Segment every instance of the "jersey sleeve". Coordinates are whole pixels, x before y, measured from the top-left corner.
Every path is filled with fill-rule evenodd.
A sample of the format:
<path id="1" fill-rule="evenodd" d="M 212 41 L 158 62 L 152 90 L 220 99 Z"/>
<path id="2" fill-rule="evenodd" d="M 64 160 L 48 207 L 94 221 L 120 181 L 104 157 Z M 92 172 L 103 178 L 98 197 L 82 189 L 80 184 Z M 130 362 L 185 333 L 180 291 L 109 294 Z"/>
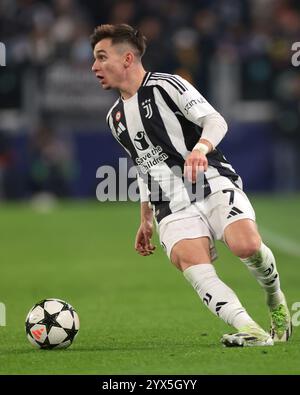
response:
<path id="1" fill-rule="evenodd" d="M 167 93 L 177 106 L 185 117 L 190 121 L 194 123 L 199 125 L 199 119 L 205 116 L 216 112 L 213 106 L 209 104 L 206 100 L 195 87 L 186 80 L 178 75 L 174 75 L 170 81 L 171 82 L 164 81 L 164 83 Z"/>

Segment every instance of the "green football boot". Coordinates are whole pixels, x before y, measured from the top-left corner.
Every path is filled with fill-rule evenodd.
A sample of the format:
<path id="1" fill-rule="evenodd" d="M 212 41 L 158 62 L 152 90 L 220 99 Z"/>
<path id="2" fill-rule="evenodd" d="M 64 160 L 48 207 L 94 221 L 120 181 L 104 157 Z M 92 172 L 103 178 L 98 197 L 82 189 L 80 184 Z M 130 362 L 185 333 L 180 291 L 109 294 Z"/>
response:
<path id="1" fill-rule="evenodd" d="M 258 326 L 251 325 L 240 329 L 240 332 L 233 334 L 226 334 L 222 336 L 221 342 L 224 346 L 229 347 L 243 347 L 266 346 L 272 346 L 274 343 L 272 337 L 266 332 Z"/>
<path id="2" fill-rule="evenodd" d="M 270 309 L 271 325 L 270 334 L 272 338 L 275 342 L 284 342 L 288 341 L 292 333 L 291 317 L 289 311 L 285 297 L 282 292 L 282 299 L 281 303 L 274 308 Z"/>

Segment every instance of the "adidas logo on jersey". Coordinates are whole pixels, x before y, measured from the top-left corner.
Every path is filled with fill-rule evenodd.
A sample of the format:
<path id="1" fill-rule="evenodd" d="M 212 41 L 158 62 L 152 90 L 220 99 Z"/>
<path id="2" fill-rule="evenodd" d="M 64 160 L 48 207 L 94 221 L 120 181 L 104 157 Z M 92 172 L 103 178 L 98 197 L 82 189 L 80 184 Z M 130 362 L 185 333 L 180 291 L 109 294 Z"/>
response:
<path id="1" fill-rule="evenodd" d="M 117 136 L 119 137 L 121 133 L 125 131 L 126 129 L 124 125 L 123 126 L 122 122 L 119 122 L 117 129 Z"/>
<path id="2" fill-rule="evenodd" d="M 233 207 L 230 212 L 228 216 L 227 215 L 227 219 L 228 219 L 239 214 L 240 214 L 244 213 L 239 209 L 237 207 Z"/>

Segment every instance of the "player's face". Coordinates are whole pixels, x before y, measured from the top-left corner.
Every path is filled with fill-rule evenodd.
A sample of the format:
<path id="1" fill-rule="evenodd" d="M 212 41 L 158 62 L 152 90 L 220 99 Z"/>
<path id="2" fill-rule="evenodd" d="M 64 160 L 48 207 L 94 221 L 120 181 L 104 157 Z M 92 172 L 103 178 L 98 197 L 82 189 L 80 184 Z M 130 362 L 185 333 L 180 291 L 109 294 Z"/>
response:
<path id="1" fill-rule="evenodd" d="M 94 49 L 94 55 L 95 61 L 92 67 L 92 71 L 94 72 L 96 76 L 99 80 L 103 88 L 107 90 L 112 88 L 118 89 L 122 83 L 124 79 L 124 70 L 125 72 L 124 64 L 125 56 L 123 52 L 118 45 L 112 45 L 110 39 L 103 39 L 97 43 Z"/>

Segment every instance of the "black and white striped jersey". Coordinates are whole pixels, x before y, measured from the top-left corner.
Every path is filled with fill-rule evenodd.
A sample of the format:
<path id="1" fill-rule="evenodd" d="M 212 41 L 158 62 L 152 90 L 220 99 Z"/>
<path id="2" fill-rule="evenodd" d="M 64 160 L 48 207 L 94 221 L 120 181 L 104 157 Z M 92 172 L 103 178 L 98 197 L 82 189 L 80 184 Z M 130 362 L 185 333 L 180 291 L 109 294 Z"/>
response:
<path id="1" fill-rule="evenodd" d="M 241 180 L 219 149 L 215 149 L 207 155 L 208 163 L 208 169 L 201 180 L 200 191 L 195 191 L 200 184 L 188 184 L 183 175 L 185 160 L 201 136 L 202 131 L 198 119 L 217 112 L 190 83 L 177 75 L 153 72 L 147 72 L 137 94 L 126 100 L 118 99 L 108 113 L 107 122 L 115 138 L 124 148 L 131 157 L 137 168 L 141 183 L 146 184 L 149 192 L 149 199 L 154 206 L 158 222 L 167 215 L 188 206 L 193 202 L 214 192 L 235 186 L 242 188 Z"/>

